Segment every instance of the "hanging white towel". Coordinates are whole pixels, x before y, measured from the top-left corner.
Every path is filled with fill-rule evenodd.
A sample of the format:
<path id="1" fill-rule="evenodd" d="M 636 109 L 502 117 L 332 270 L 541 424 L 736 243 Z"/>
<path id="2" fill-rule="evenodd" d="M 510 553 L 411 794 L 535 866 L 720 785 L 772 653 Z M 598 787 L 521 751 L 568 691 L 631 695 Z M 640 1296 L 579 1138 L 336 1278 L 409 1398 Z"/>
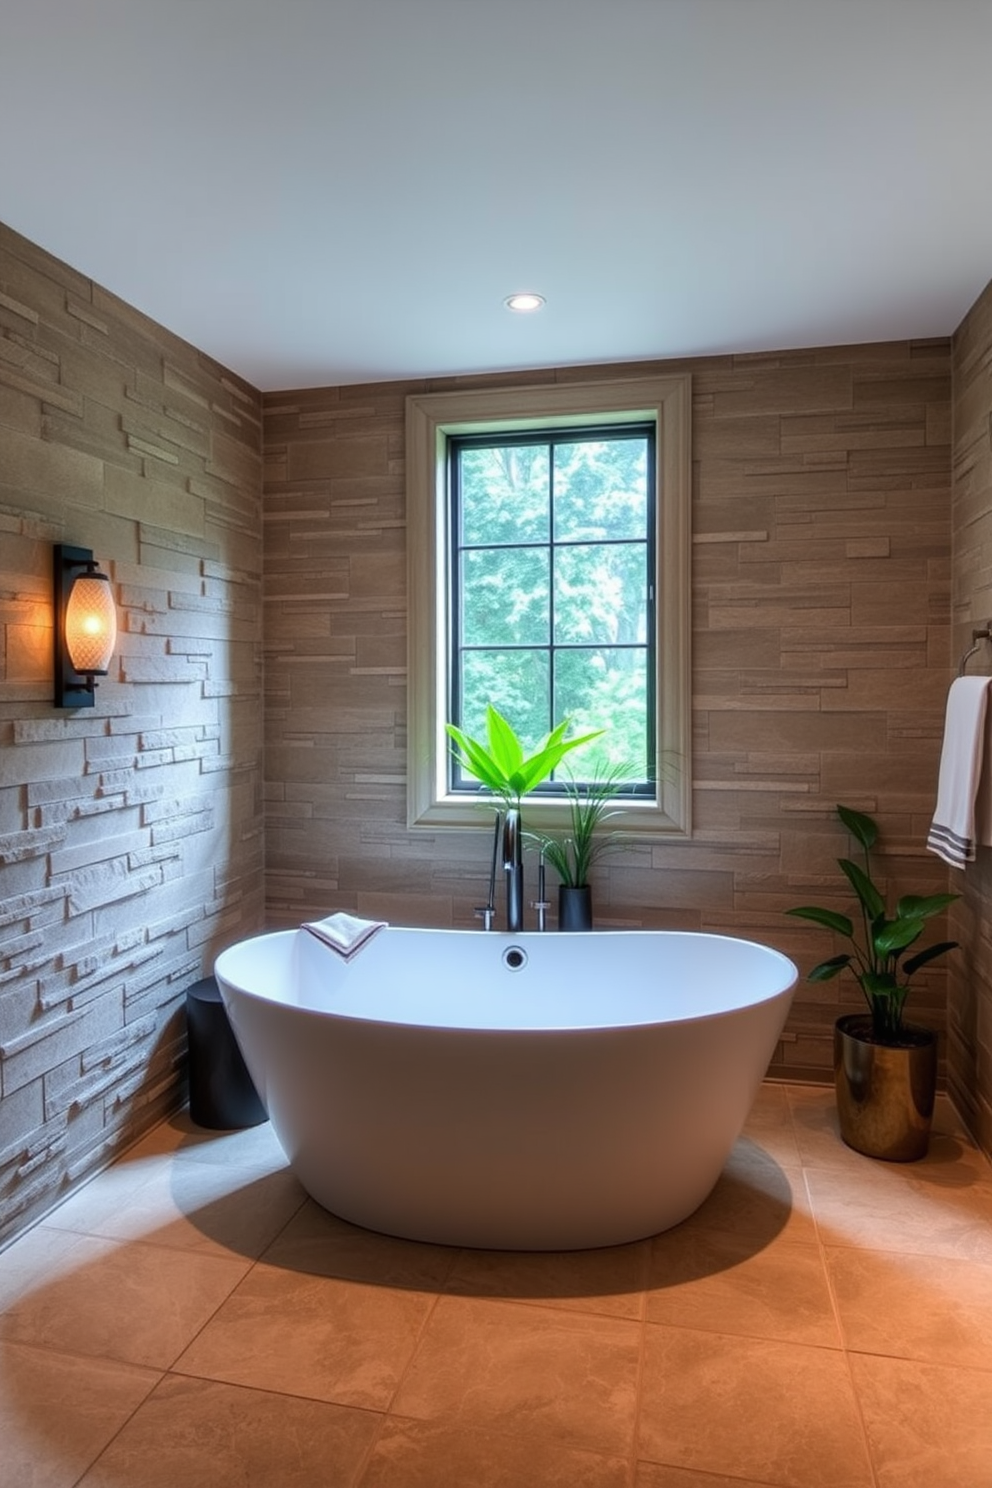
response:
<path id="1" fill-rule="evenodd" d="M 992 767 L 986 752 L 986 726 L 990 677 L 964 676 L 953 681 L 948 696 L 935 811 L 926 846 L 953 867 L 962 867 L 976 858 L 976 842 L 992 845 L 992 825 L 984 802 L 988 797 L 988 788 L 982 789 L 983 809 L 976 817 L 976 808 L 983 779 Z"/>
<path id="2" fill-rule="evenodd" d="M 343 912 L 337 912 L 317 922 L 304 922 L 301 927 L 314 935 L 346 961 L 350 961 L 368 942 L 377 932 L 386 927 L 386 922 L 367 921 Z"/>

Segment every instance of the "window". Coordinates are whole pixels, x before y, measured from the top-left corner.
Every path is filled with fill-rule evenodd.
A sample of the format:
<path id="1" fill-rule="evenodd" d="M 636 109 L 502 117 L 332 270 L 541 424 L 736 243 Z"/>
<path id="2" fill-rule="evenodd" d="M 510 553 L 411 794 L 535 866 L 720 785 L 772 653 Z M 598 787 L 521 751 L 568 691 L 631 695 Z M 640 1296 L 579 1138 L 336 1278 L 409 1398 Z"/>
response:
<path id="1" fill-rule="evenodd" d="M 577 780 L 620 764 L 630 764 L 632 783 L 645 793 L 653 789 L 654 743 L 654 424 L 452 436 L 448 441 L 449 533 L 448 591 L 449 651 L 447 716 L 470 734 L 484 737 L 486 705 L 491 702 L 513 725 L 530 753 L 564 716 L 573 719 L 573 732 L 608 731 L 570 762 Z M 478 788 L 449 758 L 449 784 L 453 790 Z"/>
<path id="2" fill-rule="evenodd" d="M 444 722 L 451 719 L 480 734 L 487 701 L 501 709 L 531 746 L 566 714 L 581 728 L 607 726 L 605 738 L 573 757 L 576 771 L 591 772 L 623 757 L 635 764 L 637 796 L 625 799 L 622 826 L 638 833 L 689 833 L 689 378 L 651 378 L 600 383 L 417 396 L 406 400 L 410 592 L 408 817 L 411 826 L 479 825 L 475 783 L 452 773 Z M 550 825 L 562 804 L 550 801 L 527 819 Z"/>

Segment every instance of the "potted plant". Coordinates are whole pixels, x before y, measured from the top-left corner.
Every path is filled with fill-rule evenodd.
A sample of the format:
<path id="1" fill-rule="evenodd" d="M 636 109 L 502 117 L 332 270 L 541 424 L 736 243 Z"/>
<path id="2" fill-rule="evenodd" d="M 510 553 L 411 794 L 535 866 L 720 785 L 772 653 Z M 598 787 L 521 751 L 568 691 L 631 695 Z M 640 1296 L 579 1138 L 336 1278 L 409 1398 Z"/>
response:
<path id="1" fill-rule="evenodd" d="M 566 785 L 570 816 L 570 831 L 562 835 L 543 834 L 538 837 L 544 857 L 559 877 L 558 930 L 590 930 L 592 926 L 592 901 L 589 877 L 593 865 L 606 852 L 617 846 L 618 834 L 597 835 L 602 824 L 617 813 L 611 809 L 611 802 L 621 790 L 628 772 L 621 766 L 616 766 L 586 785 L 570 781 Z"/>
<path id="2" fill-rule="evenodd" d="M 548 734 L 534 754 L 526 758 L 520 739 L 508 721 L 490 704 L 486 709 L 487 743 L 474 739 L 454 724 L 446 724 L 446 731 L 456 745 L 455 756 L 461 767 L 503 800 L 507 809 L 502 823 L 503 865 L 507 875 L 507 923 L 511 933 L 523 929 L 523 885 L 521 804 L 523 797 L 546 780 L 570 751 L 600 736 L 602 729 L 570 739 L 566 737 L 571 721 L 567 717 Z M 487 927 L 494 908 L 496 850 L 499 844 L 500 824 L 497 814 L 489 904 L 484 911 Z M 544 870 L 542 861 L 540 896 L 543 916 L 543 884 Z"/>
<path id="3" fill-rule="evenodd" d="M 885 898 L 872 877 L 871 851 L 878 839 L 878 825 L 868 815 L 838 804 L 836 814 L 863 851 L 863 865 L 844 857 L 837 861 L 859 902 L 857 919 L 820 906 L 800 906 L 785 912 L 831 929 L 851 944 L 851 949 L 819 963 L 809 972 L 807 981 L 827 981 L 850 967 L 861 988 L 869 1011 L 837 1019 L 834 1036 L 834 1070 L 841 1135 L 846 1144 L 869 1156 L 907 1162 L 926 1155 L 936 1087 L 936 1034 L 931 1030 L 905 1021 L 903 1015 L 911 979 L 918 970 L 956 947 L 957 942 L 941 941 L 904 958 L 905 952 L 919 940 L 929 920 L 943 911 L 958 895 L 901 896 L 890 916 Z"/>

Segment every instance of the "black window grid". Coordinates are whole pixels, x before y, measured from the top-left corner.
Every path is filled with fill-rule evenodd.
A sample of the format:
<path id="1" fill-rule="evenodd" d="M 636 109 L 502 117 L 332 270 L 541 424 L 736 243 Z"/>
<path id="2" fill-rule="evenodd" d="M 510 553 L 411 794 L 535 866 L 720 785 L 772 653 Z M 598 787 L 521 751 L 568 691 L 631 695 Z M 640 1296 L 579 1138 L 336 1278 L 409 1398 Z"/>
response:
<path id="1" fill-rule="evenodd" d="M 448 717 L 461 724 L 461 656 L 469 652 L 546 653 L 548 658 L 548 717 L 546 733 L 554 726 L 555 666 L 557 653 L 606 650 L 640 652 L 646 655 L 647 704 L 645 721 L 647 770 L 643 778 L 630 781 L 623 793 L 635 796 L 653 796 L 656 785 L 653 763 L 656 757 L 656 660 L 657 652 L 655 575 L 656 569 L 655 424 L 639 422 L 448 437 L 448 487 L 450 500 L 448 518 Z M 647 498 L 644 536 L 609 538 L 557 538 L 555 532 L 555 446 L 581 442 L 619 439 L 645 439 L 647 452 Z M 639 547 L 645 548 L 645 642 L 555 642 L 555 555 L 560 549 L 586 546 Z M 548 535 L 546 539 L 501 543 L 462 542 L 460 456 L 463 450 L 483 448 L 512 448 L 526 445 L 546 445 L 549 449 Z M 549 551 L 549 610 L 547 643 L 468 644 L 462 640 L 463 556 L 470 552 L 529 550 Z M 470 777 L 463 778 L 454 760 L 449 757 L 449 790 L 477 791 L 477 783 Z M 538 793 L 552 797 L 563 794 L 565 785 L 554 779 L 543 784 Z"/>

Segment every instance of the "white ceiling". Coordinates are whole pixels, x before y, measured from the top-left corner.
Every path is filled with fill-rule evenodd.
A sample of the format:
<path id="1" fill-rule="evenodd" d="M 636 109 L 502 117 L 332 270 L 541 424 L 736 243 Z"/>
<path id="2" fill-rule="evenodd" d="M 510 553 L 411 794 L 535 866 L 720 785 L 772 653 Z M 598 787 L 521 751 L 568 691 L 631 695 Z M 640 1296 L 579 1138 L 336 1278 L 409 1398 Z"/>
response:
<path id="1" fill-rule="evenodd" d="M 992 274 L 992 0 L 0 0 L 0 218 L 264 389 L 950 334 Z M 538 317 L 511 316 L 502 300 L 522 288 L 548 297 Z"/>

